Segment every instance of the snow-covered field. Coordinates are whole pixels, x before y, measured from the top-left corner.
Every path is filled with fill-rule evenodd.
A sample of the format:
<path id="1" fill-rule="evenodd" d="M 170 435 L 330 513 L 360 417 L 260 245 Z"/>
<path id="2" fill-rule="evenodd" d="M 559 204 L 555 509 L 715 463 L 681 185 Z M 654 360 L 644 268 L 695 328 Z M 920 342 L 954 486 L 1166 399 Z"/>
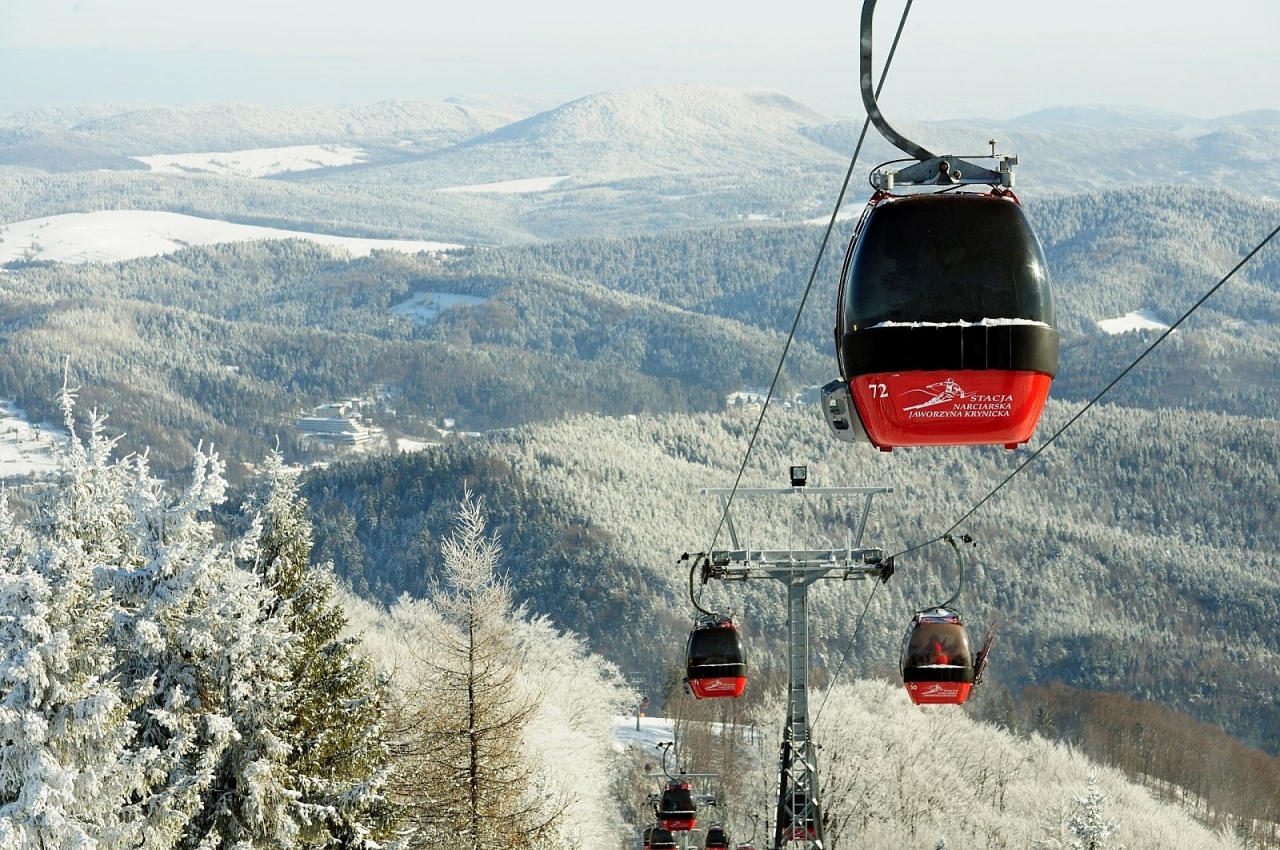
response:
<path id="1" fill-rule="evenodd" d="M 484 303 L 484 298 L 456 294 L 435 292 L 418 293 L 391 307 L 393 312 L 410 317 L 417 324 L 425 324 L 445 310 L 462 305 L 472 306 Z"/>
<path id="2" fill-rule="evenodd" d="M 184 247 L 231 242 L 296 238 L 342 248 L 354 256 L 364 256 L 375 250 L 394 250 L 407 253 L 434 252 L 464 247 L 456 244 L 424 241 L 375 239 L 328 235 L 241 224 L 168 212 L 128 210 L 107 210 L 88 213 L 73 213 L 15 222 L 0 226 L 0 264 L 14 261 L 89 262 L 112 262 L 170 253 Z"/>
<path id="3" fill-rule="evenodd" d="M 257 178 L 292 172 L 349 165 L 367 161 L 369 155 L 362 149 L 340 145 L 300 145 L 286 147 L 253 149 L 228 152 L 213 152 L 153 155 L 132 158 L 149 166 L 154 173 L 202 173 Z"/>
<path id="4" fill-rule="evenodd" d="M 0 401 L 0 480 L 46 475 L 56 470 L 54 448 L 66 439 L 66 435 L 46 425 L 33 426 L 27 422 L 23 411 L 12 408 Z"/>
<path id="5" fill-rule="evenodd" d="M 549 190 L 564 180 L 568 179 L 569 175 L 562 175 L 519 179 L 489 183 L 439 188 L 436 192 L 451 193 L 487 193 L 508 194 L 535 193 Z"/>
<path id="6" fill-rule="evenodd" d="M 1122 317 L 1098 321 L 1098 326 L 1104 332 L 1112 335 L 1139 330 L 1166 330 L 1170 325 L 1161 322 L 1151 310 L 1139 310 L 1130 312 Z"/>
<path id="7" fill-rule="evenodd" d="M 674 727 L 672 719 L 657 717 L 640 717 L 637 730 L 637 718 L 633 716 L 615 717 L 614 738 L 619 750 L 624 750 L 629 746 L 636 746 L 647 752 L 660 754 L 657 748 L 658 743 L 674 740 Z"/>
<path id="8" fill-rule="evenodd" d="M 855 211 L 843 210 L 837 214 L 836 221 L 847 221 L 855 219 L 861 215 L 863 210 L 859 209 Z M 825 226 L 830 223 L 830 215 L 828 215 L 804 220 L 803 223 L 807 225 L 818 225 Z"/>
<path id="9" fill-rule="evenodd" d="M 404 453 L 410 453 L 441 446 L 443 444 L 437 441 L 422 441 L 405 438 L 397 438 L 396 443 L 398 451 Z"/>

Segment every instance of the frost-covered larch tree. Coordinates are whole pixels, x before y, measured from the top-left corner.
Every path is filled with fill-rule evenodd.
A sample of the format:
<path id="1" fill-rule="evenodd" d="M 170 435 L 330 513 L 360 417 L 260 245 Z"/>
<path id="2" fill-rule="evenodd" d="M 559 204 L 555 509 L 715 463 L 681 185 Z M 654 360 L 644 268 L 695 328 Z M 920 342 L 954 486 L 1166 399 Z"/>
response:
<path id="1" fill-rule="evenodd" d="M 534 850 L 558 846 L 556 825 L 561 813 L 559 801 L 547 794 L 545 779 L 525 750 L 524 732 L 537 710 L 537 698 L 518 685 L 522 657 L 513 625 L 516 616 L 508 583 L 496 573 L 501 547 L 485 533 L 485 519 L 479 503 L 467 495 L 459 510 L 456 531 L 442 546 L 446 585 L 432 598 L 442 624 L 427 635 L 430 645 L 421 649 L 426 678 L 412 695 L 414 706 L 400 719 L 400 740 L 395 748 L 400 773 L 392 779 L 397 796 L 406 806 L 408 823 L 414 827 L 413 846 L 465 850 L 505 850 L 514 846 Z"/>
<path id="2" fill-rule="evenodd" d="M 288 665 L 289 690 L 287 712 L 281 716 L 280 731 L 292 746 L 285 763 L 286 783 L 295 795 L 294 817 L 301 827 L 294 846 L 359 850 L 376 847 L 393 836 L 397 811 L 383 793 L 390 757 L 381 736 L 379 697 L 371 664 L 357 653 L 359 639 L 343 635 L 348 621 L 343 610 L 331 601 L 334 585 L 331 571 L 308 566 L 312 548 L 312 528 L 298 494 L 297 478 L 283 469 L 280 456 L 272 453 L 263 472 L 269 491 L 246 506 L 258 518 L 260 533 L 255 569 L 274 598 L 266 614 L 282 621 L 291 638 Z"/>

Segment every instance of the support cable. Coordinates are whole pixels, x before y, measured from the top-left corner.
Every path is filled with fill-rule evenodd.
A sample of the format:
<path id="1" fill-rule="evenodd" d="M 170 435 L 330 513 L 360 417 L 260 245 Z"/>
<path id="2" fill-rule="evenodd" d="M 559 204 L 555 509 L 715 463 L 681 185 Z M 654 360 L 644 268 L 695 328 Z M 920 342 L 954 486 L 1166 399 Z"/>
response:
<path id="1" fill-rule="evenodd" d="M 979 510 L 1035 460 L 1068 429 L 1124 378 L 1158 346 L 1193 314 L 1258 253 L 1280 233 L 1280 226 L 1277 226 L 1251 250 L 1241 260 L 1109 383 L 1092 398 L 1074 415 L 987 494 L 942 533 L 924 542 L 910 546 L 897 553 L 892 557 L 904 555 L 942 541 Z"/>
<path id="2" fill-rule="evenodd" d="M 935 607 L 949 610 L 959 599 L 963 592 L 965 575 L 965 563 L 963 553 L 955 538 L 950 533 L 946 533 L 941 538 L 954 549 L 959 565 L 959 581 L 955 593 L 946 601 Z M 972 543 L 972 538 L 966 534 L 960 538 L 963 543 Z"/>
<path id="3" fill-rule="evenodd" d="M 740 484 L 763 421 L 776 388 L 810 293 L 832 234 L 871 122 L 870 115 L 865 121 L 827 226 L 798 308 L 785 343 L 776 369 L 750 438 L 741 464 L 709 546 L 707 552 L 713 551 L 726 522 L 736 491 Z M 876 89 L 876 98 L 880 95 L 902 34 L 913 0 L 906 0 L 905 6 Z M 693 594 L 693 571 L 697 569 L 698 562 L 696 558 L 690 572 L 690 595 L 692 603 L 701 612 L 708 615 L 715 614 L 701 606 Z"/>

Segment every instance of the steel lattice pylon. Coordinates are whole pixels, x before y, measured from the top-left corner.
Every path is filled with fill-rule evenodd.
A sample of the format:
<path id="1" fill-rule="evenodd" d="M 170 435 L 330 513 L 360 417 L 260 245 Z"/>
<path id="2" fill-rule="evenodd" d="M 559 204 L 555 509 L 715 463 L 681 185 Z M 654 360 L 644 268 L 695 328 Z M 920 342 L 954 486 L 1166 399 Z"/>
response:
<path id="1" fill-rule="evenodd" d="M 873 496 L 891 492 L 893 488 L 809 487 L 798 486 L 786 488 L 703 489 L 702 494 L 721 496 L 725 502 L 725 515 L 733 549 L 714 551 L 702 558 L 702 579 L 739 580 L 773 579 L 786 585 L 787 623 L 788 707 L 780 754 L 778 789 L 772 850 L 784 850 L 790 844 L 802 850 L 822 850 L 826 845 L 816 750 L 810 735 L 808 696 L 809 639 L 806 595 L 810 585 L 821 579 L 884 579 L 893 572 L 892 559 L 885 560 L 881 549 L 860 547 Z M 740 547 L 736 529 L 729 514 L 730 497 L 790 496 L 860 496 L 866 499 L 856 533 L 842 549 L 811 550 L 791 548 L 783 550 L 755 550 Z"/>

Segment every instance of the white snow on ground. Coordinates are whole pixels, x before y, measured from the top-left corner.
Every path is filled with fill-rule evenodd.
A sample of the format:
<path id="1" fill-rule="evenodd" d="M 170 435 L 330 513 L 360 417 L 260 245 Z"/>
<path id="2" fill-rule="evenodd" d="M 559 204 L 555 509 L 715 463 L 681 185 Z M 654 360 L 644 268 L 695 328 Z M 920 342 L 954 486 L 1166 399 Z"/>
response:
<path id="1" fill-rule="evenodd" d="M 830 214 L 823 216 L 804 220 L 803 223 L 807 225 L 818 225 L 825 226 L 830 223 Z M 857 212 L 843 211 L 837 214 L 836 221 L 846 221 L 851 220 L 861 215 L 861 209 Z"/>
<path id="2" fill-rule="evenodd" d="M 410 240 L 392 240 L 336 236 L 240 224 L 167 212 L 127 210 L 109 210 L 89 213 L 73 213 L 15 222 L 0 226 L 0 264 L 21 260 L 79 263 L 86 262 L 112 262 L 165 254 L 190 246 L 243 241 L 296 238 L 343 248 L 354 256 L 365 256 L 375 249 L 395 250 L 407 253 L 436 252 L 464 247 L 456 244 Z"/>
<path id="3" fill-rule="evenodd" d="M 1151 310 L 1139 310 L 1127 313 L 1124 317 L 1098 321 L 1099 328 L 1104 332 L 1112 335 L 1139 330 L 1166 330 L 1169 326 L 1158 319 Z"/>
<path id="4" fill-rule="evenodd" d="M 1017 318 L 984 318 L 975 322 L 962 321 L 950 322 L 907 322 L 885 321 L 871 327 L 874 328 L 929 328 L 952 327 L 970 327 L 981 326 L 985 327 L 1008 326 L 1019 326 L 1050 327 L 1047 323 L 1036 320 Z"/>
<path id="5" fill-rule="evenodd" d="M 203 173 L 258 178 L 284 173 L 350 165 L 368 160 L 368 154 L 362 149 L 340 145 L 300 145 L 286 147 L 253 149 L 228 152 L 213 152 L 153 155 L 132 158 L 149 166 L 153 173 Z"/>
<path id="6" fill-rule="evenodd" d="M 410 453 L 441 446 L 443 444 L 437 441 L 420 441 L 407 438 L 398 438 L 396 441 L 398 451 L 404 453 Z"/>
<path id="7" fill-rule="evenodd" d="M 421 292 L 391 307 L 393 312 L 410 317 L 417 324 L 426 324 L 445 310 L 462 305 L 472 306 L 484 303 L 487 299 L 472 296 L 435 292 Z"/>
<path id="8" fill-rule="evenodd" d="M 33 426 L 27 422 L 24 412 L 0 401 L 0 480 L 5 480 L 30 476 L 37 477 L 52 473 L 57 467 L 54 449 L 66 439 L 66 435 L 46 425 Z"/>
<path id="9" fill-rule="evenodd" d="M 656 758 L 661 758 L 661 752 L 656 748 L 659 742 L 674 741 L 674 725 L 672 719 L 657 717 L 641 717 L 638 722 L 635 716 L 615 717 L 614 738 L 618 750 L 623 751 L 629 746 L 637 746 L 646 752 L 656 754 Z"/>
<path id="10" fill-rule="evenodd" d="M 504 194 L 535 193 L 549 190 L 562 181 L 568 179 L 569 175 L 553 176 L 519 179 L 507 181 L 440 188 L 434 191 L 446 193 L 497 193 Z"/>

